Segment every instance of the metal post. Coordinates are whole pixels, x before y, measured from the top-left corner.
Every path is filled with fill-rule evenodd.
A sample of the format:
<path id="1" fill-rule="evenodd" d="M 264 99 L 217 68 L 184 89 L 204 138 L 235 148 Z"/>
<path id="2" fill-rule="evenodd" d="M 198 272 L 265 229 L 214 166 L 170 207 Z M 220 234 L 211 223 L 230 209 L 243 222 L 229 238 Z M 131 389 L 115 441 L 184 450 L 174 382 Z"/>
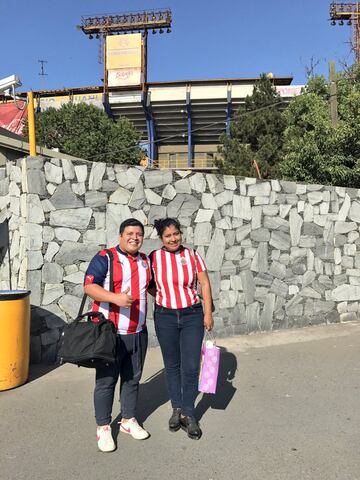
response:
<path id="1" fill-rule="evenodd" d="M 150 156 L 149 161 L 149 165 L 152 165 L 157 158 L 157 150 L 155 142 L 156 136 L 155 122 L 154 121 L 151 108 L 151 103 L 149 94 L 146 91 L 142 93 L 142 97 L 141 101 L 143 109 L 146 119 L 147 130 L 149 142 L 149 154 Z"/>
<path id="2" fill-rule="evenodd" d="M 30 155 L 32 156 L 36 156 L 36 143 L 35 124 L 34 103 L 33 92 L 28 92 L 27 96 L 28 98 L 28 123 L 29 137 Z"/>
<path id="3" fill-rule="evenodd" d="M 230 127 L 231 119 L 232 107 L 231 88 L 231 84 L 228 84 L 227 89 L 227 100 L 226 119 L 226 133 L 229 138 L 230 136 Z"/>
<path id="4" fill-rule="evenodd" d="M 186 98 L 187 122 L 187 127 L 188 127 L 187 131 L 188 137 L 188 167 L 192 168 L 192 159 L 193 161 L 192 154 L 192 126 L 191 107 L 191 103 L 190 86 L 187 87 Z"/>

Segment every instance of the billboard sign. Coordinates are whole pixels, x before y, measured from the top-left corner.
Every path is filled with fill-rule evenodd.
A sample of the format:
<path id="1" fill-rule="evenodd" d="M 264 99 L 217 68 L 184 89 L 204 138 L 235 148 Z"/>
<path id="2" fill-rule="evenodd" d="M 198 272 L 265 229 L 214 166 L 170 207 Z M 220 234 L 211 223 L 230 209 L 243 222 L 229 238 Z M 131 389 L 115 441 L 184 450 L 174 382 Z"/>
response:
<path id="1" fill-rule="evenodd" d="M 34 105 L 35 111 L 38 107 L 42 111 L 46 110 L 51 107 L 58 109 L 64 104 L 71 103 L 75 104 L 84 103 L 95 106 L 99 108 L 103 109 L 103 93 L 92 93 L 90 94 L 86 94 L 66 95 L 46 97 L 42 97 L 34 99 Z"/>
<path id="2" fill-rule="evenodd" d="M 107 84 L 109 87 L 122 86 L 140 86 L 143 81 L 143 70 L 144 66 L 143 55 L 143 40 L 141 32 L 136 34 L 118 35 L 106 36 L 106 58 Z"/>

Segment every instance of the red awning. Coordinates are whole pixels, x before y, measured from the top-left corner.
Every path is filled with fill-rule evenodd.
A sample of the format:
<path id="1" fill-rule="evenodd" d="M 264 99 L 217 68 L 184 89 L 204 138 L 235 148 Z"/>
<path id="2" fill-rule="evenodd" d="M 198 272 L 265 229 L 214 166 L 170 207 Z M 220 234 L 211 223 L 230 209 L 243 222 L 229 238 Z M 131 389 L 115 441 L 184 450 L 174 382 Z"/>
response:
<path id="1" fill-rule="evenodd" d="M 22 135 L 23 130 L 25 121 L 27 117 L 27 111 L 26 102 L 17 100 L 17 105 L 10 103 L 0 104 L 0 127 L 19 135 Z"/>

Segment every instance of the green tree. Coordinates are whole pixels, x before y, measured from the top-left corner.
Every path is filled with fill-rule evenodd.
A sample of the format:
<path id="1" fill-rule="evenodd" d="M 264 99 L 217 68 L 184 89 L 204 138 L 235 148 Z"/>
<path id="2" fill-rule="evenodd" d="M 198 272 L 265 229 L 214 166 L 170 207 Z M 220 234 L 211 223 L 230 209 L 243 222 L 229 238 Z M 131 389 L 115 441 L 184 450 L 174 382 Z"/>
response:
<path id="1" fill-rule="evenodd" d="M 277 167 L 281 157 L 283 141 L 283 134 L 285 127 L 285 121 L 281 112 L 278 107 L 282 100 L 268 75 L 262 74 L 259 80 L 254 86 L 252 95 L 246 97 L 244 106 L 240 107 L 235 114 L 230 127 L 230 138 L 224 133 L 220 138 L 221 145 L 219 150 L 223 158 L 217 161 L 217 165 L 221 173 L 257 177 L 255 161 L 263 178 L 276 178 L 277 172 Z"/>
<path id="2" fill-rule="evenodd" d="M 304 93 L 292 100 L 284 114 L 287 125 L 284 137 L 284 158 L 279 167 L 281 175 L 288 179 L 309 183 L 317 183 L 360 188 L 360 66 L 354 65 L 350 70 L 337 74 L 338 123 L 336 127 L 332 126 L 329 104 L 329 85 L 325 78 L 320 76 L 310 79 Z"/>
<path id="3" fill-rule="evenodd" d="M 37 143 L 50 148 L 57 148 L 62 152 L 81 158 L 89 160 L 115 163 L 138 164 L 144 156 L 144 152 L 139 148 L 140 135 L 135 129 L 131 122 L 123 116 L 116 122 L 109 118 L 104 111 L 94 106 L 83 103 L 77 104 L 68 103 L 63 105 L 60 109 L 50 108 L 41 113 L 37 113 L 35 118 Z"/>

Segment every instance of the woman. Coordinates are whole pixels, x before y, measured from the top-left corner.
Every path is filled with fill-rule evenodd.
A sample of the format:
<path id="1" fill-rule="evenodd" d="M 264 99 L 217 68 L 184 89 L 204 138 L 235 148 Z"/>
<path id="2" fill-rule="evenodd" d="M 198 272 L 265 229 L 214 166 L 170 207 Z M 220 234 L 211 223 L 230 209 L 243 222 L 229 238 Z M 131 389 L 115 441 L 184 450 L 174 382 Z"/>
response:
<path id="1" fill-rule="evenodd" d="M 169 421 L 169 431 L 185 430 L 190 438 L 199 439 L 202 434 L 200 427 L 194 416 L 194 405 L 198 390 L 198 380 L 204 328 L 209 331 L 213 328 L 211 288 L 204 261 L 197 252 L 182 246 L 182 235 L 179 222 L 171 218 L 166 218 L 154 222 L 158 234 L 163 243 L 163 247 L 152 252 L 150 256 L 156 288 L 154 317 L 156 334 L 160 345 L 164 361 L 168 391 L 173 409 L 173 413 Z M 203 298 L 203 306 L 196 290 L 197 281 L 200 285 Z"/>

